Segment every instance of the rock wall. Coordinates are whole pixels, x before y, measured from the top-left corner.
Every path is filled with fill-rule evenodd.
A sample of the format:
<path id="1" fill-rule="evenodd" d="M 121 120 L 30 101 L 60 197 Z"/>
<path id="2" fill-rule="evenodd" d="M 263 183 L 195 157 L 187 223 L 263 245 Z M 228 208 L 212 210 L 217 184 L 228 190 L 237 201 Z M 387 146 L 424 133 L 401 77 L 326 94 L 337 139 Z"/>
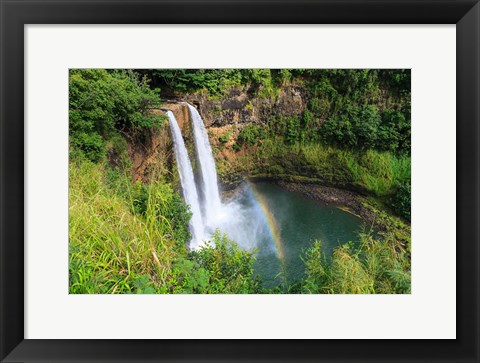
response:
<path id="1" fill-rule="evenodd" d="M 171 136 L 169 123 L 166 120 L 160 127 L 151 129 L 128 140 L 128 155 L 132 164 L 131 170 L 134 182 L 139 181 L 147 182 L 153 177 L 156 172 L 160 173 L 162 168 L 170 168 L 173 161 L 173 142 Z M 191 138 L 191 124 L 189 118 L 189 112 L 186 104 L 175 102 L 163 104 L 161 109 L 155 109 L 151 112 L 155 114 L 164 114 L 168 110 L 172 111 L 178 123 L 184 137 L 187 145 L 193 145 Z"/>
<path id="2" fill-rule="evenodd" d="M 182 99 L 164 100 L 161 109 L 151 110 L 156 114 L 164 114 L 168 110 L 173 112 L 181 130 L 193 162 L 193 139 L 189 111 L 184 101 L 194 105 L 199 111 L 209 132 L 210 140 L 216 151 L 216 157 L 230 161 L 244 152 L 236 153 L 231 150 L 231 146 L 243 126 L 249 123 L 267 123 L 272 116 L 296 116 L 302 113 L 308 102 L 305 90 L 300 87 L 291 85 L 282 88 L 277 94 L 266 97 L 258 96 L 258 91 L 248 88 L 231 90 L 225 97 L 213 99 L 202 93 L 187 95 Z M 147 182 L 161 166 L 171 168 L 173 161 L 172 142 L 168 121 L 165 121 L 162 127 L 150 130 L 128 141 L 128 154 L 132 164 L 132 170 L 133 180 Z M 214 147 L 219 145 L 218 137 L 228 132 L 232 136 L 229 142 L 219 149 Z"/>
<path id="3" fill-rule="evenodd" d="M 218 127 L 235 124 L 256 123 L 265 123 L 273 116 L 292 116 L 301 114 L 306 106 L 308 101 L 305 90 L 301 87 L 297 86 L 286 86 L 280 89 L 279 93 L 268 97 L 264 97 L 258 96 L 254 90 L 248 88 L 231 90 L 228 95 L 217 99 L 212 99 L 204 94 L 197 94 L 185 97 L 185 101 L 195 105 L 198 109 L 207 127 L 213 126 Z"/>

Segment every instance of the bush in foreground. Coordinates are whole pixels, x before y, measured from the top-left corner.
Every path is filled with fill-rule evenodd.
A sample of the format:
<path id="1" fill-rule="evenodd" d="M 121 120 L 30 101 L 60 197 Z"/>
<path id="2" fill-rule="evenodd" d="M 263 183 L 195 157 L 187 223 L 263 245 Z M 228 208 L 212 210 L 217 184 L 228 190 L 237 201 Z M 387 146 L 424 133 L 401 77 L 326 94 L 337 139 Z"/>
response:
<path id="1" fill-rule="evenodd" d="M 374 238 L 370 235 L 362 234 L 360 246 L 356 247 L 352 244 L 348 243 L 336 249 L 331 258 L 327 258 L 322 250 L 321 242 L 316 241 L 312 247 L 306 250 L 304 258 L 306 275 L 303 287 L 303 292 L 308 293 L 355 294 L 409 294 L 411 286 L 410 265 L 409 258 L 403 247 L 390 236 L 384 236 L 380 238 Z"/>

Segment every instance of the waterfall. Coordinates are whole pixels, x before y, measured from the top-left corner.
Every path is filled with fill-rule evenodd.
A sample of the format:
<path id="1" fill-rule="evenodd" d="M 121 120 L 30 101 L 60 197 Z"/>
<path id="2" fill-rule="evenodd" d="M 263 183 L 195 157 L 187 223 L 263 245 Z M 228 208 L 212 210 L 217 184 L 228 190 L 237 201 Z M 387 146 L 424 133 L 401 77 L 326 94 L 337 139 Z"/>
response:
<path id="1" fill-rule="evenodd" d="M 196 108 L 191 105 L 187 104 L 189 109 L 192 121 L 197 157 L 200 165 L 202 181 L 202 186 L 204 194 L 204 203 L 205 219 L 206 225 L 212 228 L 221 211 L 222 206 L 218 187 L 216 167 L 206 128 L 201 117 Z"/>
<path id="2" fill-rule="evenodd" d="M 168 116 L 171 129 L 172 137 L 174 144 L 174 150 L 184 198 L 185 202 L 189 205 L 192 215 L 190 222 L 190 231 L 192 235 L 192 240 L 190 243 L 190 247 L 194 249 L 200 246 L 203 238 L 204 238 L 204 226 L 200 209 L 200 205 L 191 164 L 184 142 L 181 132 L 174 114 L 170 111 L 166 111 Z"/>
<path id="3" fill-rule="evenodd" d="M 246 195 L 243 201 L 235 200 L 222 204 L 218 188 L 216 168 L 207 132 L 200 114 L 193 106 L 187 104 L 189 108 L 197 157 L 200 168 L 201 183 L 196 184 L 190 161 L 179 126 L 172 112 L 167 111 L 174 143 L 174 148 L 184 199 L 191 209 L 192 215 L 189 226 L 192 234 L 192 240 L 189 248 L 196 249 L 202 246 L 203 240 L 210 239 L 214 229 L 218 228 L 244 248 L 249 249 L 253 248 L 255 242 L 267 238 L 271 239 L 266 232 L 268 226 L 259 214 L 256 200 L 252 193 Z M 197 191 L 197 184 L 202 188 L 204 198 L 200 200 Z"/>

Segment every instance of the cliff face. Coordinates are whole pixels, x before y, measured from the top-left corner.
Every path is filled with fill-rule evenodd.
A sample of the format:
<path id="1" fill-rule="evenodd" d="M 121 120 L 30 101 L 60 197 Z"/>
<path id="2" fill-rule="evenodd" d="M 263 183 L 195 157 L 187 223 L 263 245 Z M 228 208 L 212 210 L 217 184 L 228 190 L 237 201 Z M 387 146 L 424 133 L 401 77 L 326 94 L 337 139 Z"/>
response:
<path id="1" fill-rule="evenodd" d="M 247 88 L 231 90 L 228 94 L 220 98 L 212 99 L 204 94 L 198 94 L 186 95 L 182 100 L 168 100 L 164 102 L 161 109 L 152 110 L 153 113 L 164 114 L 166 110 L 172 111 L 179 125 L 187 147 L 193 148 L 192 132 L 189 111 L 187 106 L 183 101 L 193 104 L 198 109 L 207 128 L 216 158 L 228 162 L 232 162 L 246 151 L 234 152 L 231 147 L 236 139 L 241 129 L 248 123 L 267 123 L 273 116 L 296 116 L 302 113 L 308 102 L 305 90 L 297 86 L 287 86 L 280 89 L 277 94 L 266 97 L 258 96 L 258 91 Z M 167 120 L 160 128 L 150 130 L 140 137 L 136 137 L 128 142 L 128 154 L 132 164 L 133 181 L 148 181 L 162 163 L 166 165 L 172 165 L 173 159 L 172 149 L 173 145 L 170 134 L 170 130 Z M 220 142 L 219 137 L 226 134 L 230 135 L 227 141 Z"/>
<path id="2" fill-rule="evenodd" d="M 134 182 L 139 181 L 148 182 L 160 168 L 168 168 L 173 163 L 173 142 L 171 137 L 169 124 L 167 120 L 160 127 L 151 129 L 128 140 L 128 155 L 132 165 L 131 170 Z M 191 145 L 191 124 L 189 120 L 189 112 L 186 104 L 178 103 L 167 103 L 162 106 L 162 109 L 153 109 L 152 113 L 164 115 L 167 110 L 172 111 L 178 123 L 184 137 L 187 145 Z"/>
<path id="3" fill-rule="evenodd" d="M 187 96 L 186 101 L 196 106 L 202 116 L 207 127 L 222 127 L 228 125 L 239 125 L 247 123 L 265 123 L 273 116 L 292 116 L 301 114 L 307 104 L 306 92 L 302 87 L 294 86 L 285 86 L 276 94 L 265 97 L 258 96 L 254 90 L 248 88 L 231 90 L 228 95 L 217 99 L 211 99 L 207 96 L 202 94 Z"/>
<path id="4" fill-rule="evenodd" d="M 262 90 L 247 88 L 233 90 L 223 97 L 216 99 L 211 99 L 205 95 L 199 94 L 187 97 L 186 101 L 197 107 L 207 127 L 217 163 L 224 165 L 236 165 L 247 153 L 256 152 L 245 145 L 239 150 L 234 148 L 237 139 L 243 127 L 251 123 L 258 124 L 267 124 L 273 117 L 284 117 L 299 116 L 303 113 L 309 102 L 306 90 L 299 86 L 289 85 L 281 88 L 274 94 L 263 95 Z M 221 180 L 225 177 L 220 175 Z"/>

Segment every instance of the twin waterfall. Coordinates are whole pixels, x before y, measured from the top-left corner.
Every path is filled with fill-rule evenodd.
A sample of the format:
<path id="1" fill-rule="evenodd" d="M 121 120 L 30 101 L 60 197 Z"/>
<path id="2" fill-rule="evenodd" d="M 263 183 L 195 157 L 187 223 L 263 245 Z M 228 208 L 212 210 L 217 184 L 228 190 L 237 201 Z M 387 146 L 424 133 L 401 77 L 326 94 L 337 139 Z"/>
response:
<path id="1" fill-rule="evenodd" d="M 192 124 L 196 153 L 197 161 L 200 168 L 201 182 L 196 185 L 191 163 L 180 129 L 174 115 L 171 111 L 167 111 L 174 145 L 174 150 L 184 198 L 186 203 L 190 206 L 192 217 L 190 221 L 190 229 L 192 236 L 190 247 L 194 249 L 201 247 L 203 239 L 208 239 L 207 229 L 213 230 L 216 218 L 221 214 L 222 206 L 218 186 L 216 168 L 207 132 L 202 119 L 197 110 L 192 106 L 188 105 Z M 202 193 L 202 198 L 200 198 L 197 186 Z"/>

